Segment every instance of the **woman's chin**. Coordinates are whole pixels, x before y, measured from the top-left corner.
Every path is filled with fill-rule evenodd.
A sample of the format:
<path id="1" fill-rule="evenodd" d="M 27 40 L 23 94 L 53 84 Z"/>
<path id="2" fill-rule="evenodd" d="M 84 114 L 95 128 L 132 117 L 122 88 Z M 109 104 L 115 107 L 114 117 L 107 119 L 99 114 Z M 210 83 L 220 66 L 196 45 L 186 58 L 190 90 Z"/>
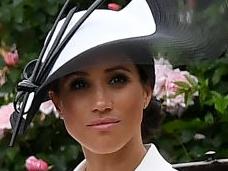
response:
<path id="1" fill-rule="evenodd" d="M 117 152 L 119 150 L 120 150 L 121 147 L 116 148 L 118 147 L 97 147 L 95 148 L 87 148 L 88 150 L 95 154 L 109 154 Z"/>
<path id="2" fill-rule="evenodd" d="M 98 143 L 98 144 L 96 143 L 83 145 L 81 146 L 85 149 L 83 150 L 87 150 L 95 154 L 109 154 L 114 153 L 120 150 L 124 145 L 124 143 L 116 143 L 112 142 L 114 143 Z"/>

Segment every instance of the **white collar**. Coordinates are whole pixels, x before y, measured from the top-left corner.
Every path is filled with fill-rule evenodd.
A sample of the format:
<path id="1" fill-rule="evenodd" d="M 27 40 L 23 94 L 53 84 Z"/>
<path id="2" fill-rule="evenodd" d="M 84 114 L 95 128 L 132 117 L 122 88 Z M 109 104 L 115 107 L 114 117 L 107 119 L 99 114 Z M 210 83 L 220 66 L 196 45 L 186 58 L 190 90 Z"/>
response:
<path id="1" fill-rule="evenodd" d="M 158 171 L 174 171 L 176 170 L 172 168 L 171 164 L 168 163 L 161 155 L 158 151 L 154 144 L 148 144 L 150 145 L 145 145 L 146 148 L 148 148 L 148 150 L 146 154 L 143 159 L 139 165 L 135 170 L 136 171 L 151 171 L 151 169 Z M 86 160 L 84 160 L 73 170 L 76 171 L 85 171 L 86 167 Z"/>
<path id="2" fill-rule="evenodd" d="M 85 171 L 86 169 L 86 160 L 85 159 L 72 171 Z"/>
<path id="3" fill-rule="evenodd" d="M 135 170 L 136 171 L 149 171 L 153 170 L 158 171 L 174 171 L 176 170 L 172 168 L 171 164 L 166 161 L 161 155 L 157 149 L 154 144 L 147 144 L 149 145 L 145 145 L 145 146 L 148 150 L 146 154 L 143 159 L 139 165 Z"/>

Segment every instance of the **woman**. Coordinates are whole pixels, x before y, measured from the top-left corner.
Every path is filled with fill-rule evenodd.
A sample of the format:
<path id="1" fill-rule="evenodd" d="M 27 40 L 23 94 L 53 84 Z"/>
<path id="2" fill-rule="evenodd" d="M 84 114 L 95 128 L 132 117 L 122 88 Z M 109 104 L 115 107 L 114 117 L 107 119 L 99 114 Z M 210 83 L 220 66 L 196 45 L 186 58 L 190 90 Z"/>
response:
<path id="1" fill-rule="evenodd" d="M 32 62 L 25 69 L 25 79 L 18 86 L 18 94 L 15 106 L 16 112 L 12 115 L 11 120 L 14 129 L 11 146 L 18 132 L 23 132 L 32 119 L 41 102 L 47 100 L 47 94 L 54 103 L 64 121 L 66 129 L 73 138 L 81 144 L 85 156 L 85 160 L 75 168 L 75 171 L 101 171 L 105 170 L 110 171 L 114 170 L 123 171 L 146 171 L 153 170 L 170 171 L 174 170 L 169 163 L 164 160 L 153 144 L 147 145 L 143 145 L 143 137 L 160 123 L 161 116 L 159 111 L 152 111 L 158 108 L 154 106 L 153 93 L 153 89 L 155 80 L 154 65 L 151 50 L 151 45 L 159 40 L 166 40 L 170 42 L 172 37 L 171 32 L 166 32 L 161 26 L 157 27 L 156 22 L 159 21 L 161 10 L 157 0 L 132 0 L 125 8 L 118 12 L 109 10 L 94 10 L 100 5 L 101 1 L 97 0 L 88 10 L 75 13 L 75 9 L 71 10 L 66 18 L 56 22 L 47 39 L 38 61 Z M 148 122 L 152 128 L 147 129 Z M 165 33 L 159 32 L 158 28 Z M 185 42 L 186 37 L 182 37 Z M 182 42 L 179 38 L 177 42 Z"/>
<path id="2" fill-rule="evenodd" d="M 156 149 L 154 145 L 149 145 L 144 147 L 141 134 L 141 121 L 146 118 L 146 113 L 142 114 L 146 109 L 152 100 L 151 100 L 154 82 L 153 65 L 144 66 L 136 65 L 127 56 L 119 55 L 108 55 L 104 56 L 96 56 L 96 63 L 91 66 L 83 66 L 78 70 L 71 74 L 61 78 L 53 83 L 50 88 L 49 95 L 59 112 L 65 124 L 67 130 L 72 137 L 81 144 L 86 159 L 74 170 L 77 171 L 115 170 L 122 171 L 144 170 L 143 171 L 154 169 L 157 170 L 174 170 L 161 156 Z M 153 120 L 154 124 L 156 124 L 157 120 Z M 147 113 L 149 115 L 153 115 L 153 113 Z M 154 115 L 159 115 L 159 113 L 154 113 Z"/>
<path id="3" fill-rule="evenodd" d="M 67 130 L 72 137 L 81 144 L 86 159 L 75 170 L 100 170 L 151 170 L 152 167 L 157 170 L 173 170 L 170 165 L 163 159 L 157 151 L 154 145 L 148 145 L 149 151 L 144 147 L 141 135 L 141 124 L 143 117 L 143 111 L 147 108 L 151 101 L 154 82 L 153 65 L 144 66 L 136 65 L 127 56 L 119 55 L 107 55 L 105 56 L 95 56 L 96 60 L 94 65 L 89 66 L 82 66 L 72 74 L 63 77 L 51 84 L 50 88 L 49 95 L 63 119 Z M 156 120 L 153 121 L 156 125 Z M 153 113 L 148 113 L 152 115 Z M 159 115 L 158 113 L 154 114 Z"/>
<path id="4" fill-rule="evenodd" d="M 157 170 L 168 171 L 175 170 L 161 156 L 154 145 L 144 146 L 141 133 L 141 125 L 143 118 L 146 119 L 146 113 L 144 113 L 149 104 L 153 104 L 152 96 L 155 79 L 153 58 L 145 47 L 136 46 L 129 43 L 119 46 L 120 42 L 116 45 L 112 45 L 107 47 L 100 47 L 95 50 L 87 50 L 87 54 L 84 54 L 79 61 L 69 63 L 71 69 L 70 73 L 62 76 L 49 83 L 49 98 L 53 101 L 63 120 L 68 133 L 81 145 L 86 159 L 74 170 L 77 171 L 98 171 L 105 170 L 110 171 L 114 170 L 123 171 L 143 170 L 144 171 L 153 169 Z M 106 35 L 102 30 L 113 30 L 114 26 L 107 28 L 106 20 L 103 19 L 102 27 L 87 31 L 84 39 L 88 37 L 100 42 L 101 38 L 95 37 L 96 29 L 99 36 Z M 140 8 L 149 9 L 145 2 L 137 0 L 130 3 L 123 11 L 133 11 L 135 7 Z M 148 111 L 147 115 L 151 115 L 150 118 L 158 120 L 151 120 L 153 126 L 158 125 L 160 113 L 152 113 L 152 111 Z M 115 22 L 115 12 L 104 13 L 107 11 L 100 11 L 112 18 Z M 92 22 L 93 16 L 99 15 L 98 11 L 94 11 L 88 19 L 88 23 Z M 69 42 L 65 49 L 72 54 L 73 49 L 66 49 L 70 46 Z M 101 22 L 99 18 L 94 18 L 93 22 Z M 72 45 L 78 43 L 72 40 Z M 153 28 L 153 21 L 149 28 Z M 87 35 L 94 33 L 92 37 Z M 61 67 L 67 68 L 63 64 Z M 78 58 L 74 57 L 71 60 Z M 147 15 L 151 16 L 151 13 Z"/>

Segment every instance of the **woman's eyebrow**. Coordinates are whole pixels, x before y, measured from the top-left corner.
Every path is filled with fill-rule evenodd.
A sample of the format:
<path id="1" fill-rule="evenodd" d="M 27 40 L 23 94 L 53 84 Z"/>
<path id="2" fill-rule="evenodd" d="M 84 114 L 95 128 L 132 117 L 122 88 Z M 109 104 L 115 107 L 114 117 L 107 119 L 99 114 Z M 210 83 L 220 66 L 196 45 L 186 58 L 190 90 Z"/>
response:
<path id="1" fill-rule="evenodd" d="M 123 65 L 119 65 L 117 66 L 116 66 L 105 69 L 105 72 L 109 73 L 107 72 L 112 72 L 118 70 L 123 70 L 131 73 L 131 70 L 126 67 L 122 66 Z M 73 76 L 86 76 L 90 75 L 86 72 L 82 71 L 76 71 L 72 73 L 71 73 L 64 77 L 69 78 Z"/>
<path id="2" fill-rule="evenodd" d="M 67 75 L 66 74 L 66 78 L 69 78 L 73 76 L 86 76 L 90 75 L 86 72 L 80 71 L 76 71 L 74 72 Z"/>
<path id="3" fill-rule="evenodd" d="M 131 73 L 131 70 L 126 67 L 119 65 L 117 66 L 112 67 L 104 70 L 106 71 L 104 72 L 112 72 L 118 70 L 123 70 Z"/>

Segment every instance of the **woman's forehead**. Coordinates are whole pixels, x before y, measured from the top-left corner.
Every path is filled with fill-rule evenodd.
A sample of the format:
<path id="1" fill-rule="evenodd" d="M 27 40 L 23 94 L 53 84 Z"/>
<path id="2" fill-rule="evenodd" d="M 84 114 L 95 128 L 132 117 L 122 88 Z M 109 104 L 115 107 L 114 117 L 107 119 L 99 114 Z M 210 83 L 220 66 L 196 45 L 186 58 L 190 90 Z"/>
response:
<path id="1" fill-rule="evenodd" d="M 122 64 L 113 64 L 107 65 L 109 64 L 105 65 L 106 64 L 102 65 L 97 65 L 89 67 L 86 67 L 82 69 L 76 71 L 66 76 L 66 77 L 74 75 L 85 76 L 92 75 L 94 72 L 94 74 L 98 73 L 107 74 L 117 71 L 122 71 L 130 73 L 134 73 L 134 72 L 136 69 L 134 65 L 129 63 L 124 63 Z"/>
<path id="2" fill-rule="evenodd" d="M 124 71 L 124 72 L 133 74 L 135 72 L 135 68 L 133 64 L 124 64 L 120 65 L 107 66 L 99 67 L 93 67 L 82 70 L 79 70 L 72 73 L 68 75 L 67 75 L 63 78 L 64 80 L 75 76 L 85 77 L 89 76 L 89 77 L 93 75 L 96 76 L 98 75 L 96 74 L 107 74 L 112 73 L 118 71 Z"/>
<path id="3" fill-rule="evenodd" d="M 106 54 L 108 55 L 101 55 L 90 58 L 87 58 L 87 60 L 83 62 L 79 65 L 77 66 L 79 66 L 75 71 L 87 70 L 94 69 L 105 69 L 123 66 L 127 66 L 134 65 L 132 59 L 128 56 L 123 54 L 121 55 Z"/>

